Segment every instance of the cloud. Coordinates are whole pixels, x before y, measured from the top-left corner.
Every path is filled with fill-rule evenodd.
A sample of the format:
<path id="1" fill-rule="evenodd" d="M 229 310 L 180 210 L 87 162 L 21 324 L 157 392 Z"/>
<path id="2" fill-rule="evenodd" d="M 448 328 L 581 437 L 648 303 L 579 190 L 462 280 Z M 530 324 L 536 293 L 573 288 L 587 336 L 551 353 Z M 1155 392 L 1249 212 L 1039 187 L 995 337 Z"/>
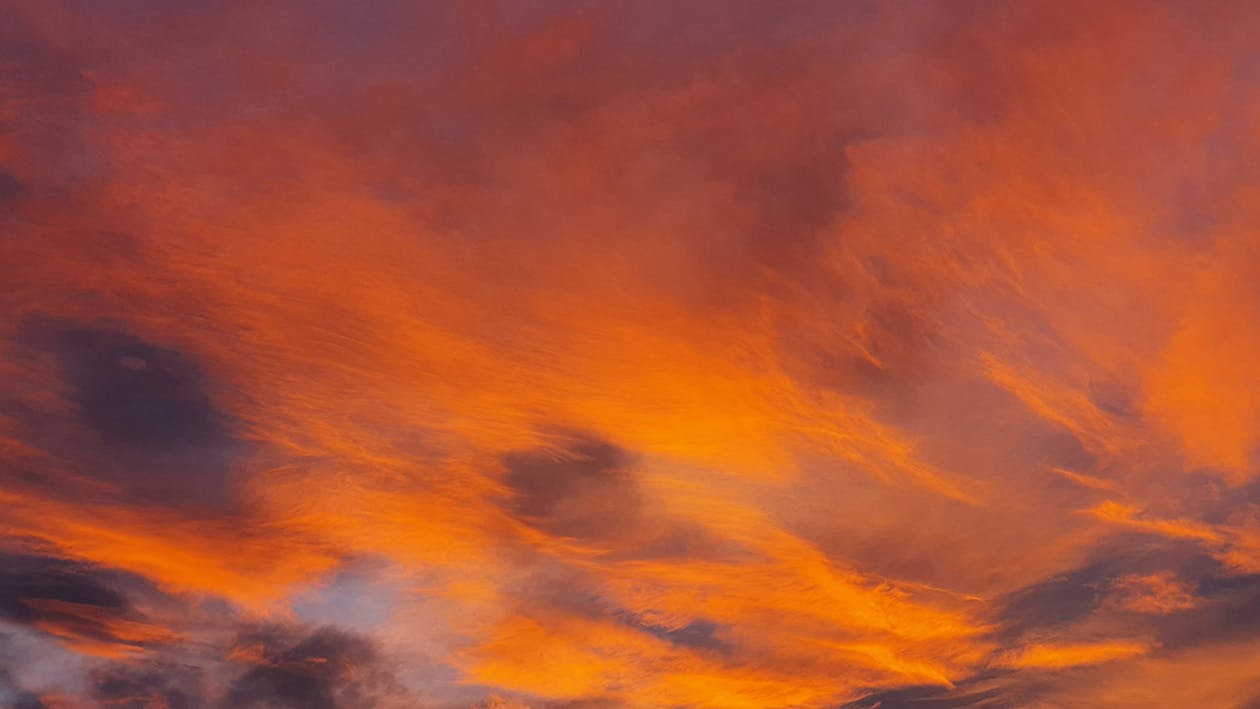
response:
<path id="1" fill-rule="evenodd" d="M 1164 614 L 1194 608 L 1198 602 L 1192 587 L 1169 572 L 1156 573 L 1158 574 L 1125 576 L 1113 582 L 1109 602 L 1127 610 L 1141 613 Z"/>
<path id="2" fill-rule="evenodd" d="M 229 417 L 214 407 L 201 372 L 193 359 L 171 348 L 159 346 L 123 331 L 83 326 L 33 314 L 23 321 L 18 337 L 21 356 L 28 364 L 27 377 L 34 375 L 45 356 L 51 356 L 67 408 L 52 409 L 31 402 L 32 393 L 22 392 L 10 406 L 23 413 L 16 419 L 28 442 L 56 465 L 99 484 L 97 496 L 120 498 L 127 502 L 154 503 L 224 510 L 234 500 L 232 462 L 245 448 L 231 431 Z M 57 485 L 46 485 L 45 491 L 57 495 Z"/>
<path id="3" fill-rule="evenodd" d="M 4 559 L 4 571 L 0 573 L 0 617 L 10 622 L 21 624 L 51 635 L 84 653 L 123 657 L 177 640 L 177 634 L 159 625 L 151 624 L 133 608 L 128 596 L 121 590 L 127 580 L 125 576 L 93 565 L 56 558 L 9 553 Z"/>
<path id="4" fill-rule="evenodd" d="M 332 627 L 321 627 L 304 634 L 278 627 L 259 627 L 242 633 L 237 639 L 231 657 L 248 668 L 232 682 L 223 701 L 223 707 L 307 707 L 311 709 L 332 709 L 378 706 L 382 695 L 395 689 L 395 680 L 370 640 Z"/>
<path id="5" fill-rule="evenodd" d="M 0 202 L 17 197 L 23 190 L 23 186 L 20 180 L 7 172 L 0 170 Z"/>
<path id="6" fill-rule="evenodd" d="M 590 438 L 581 438 L 559 449 L 509 453 L 502 458 L 506 472 L 504 482 L 511 494 L 509 505 L 515 514 L 553 534 L 581 538 L 601 538 L 629 528 L 634 524 L 640 501 L 628 468 L 631 463 L 627 453 L 608 443 Z"/>
<path id="7" fill-rule="evenodd" d="M 153 664 L 140 666 L 116 665 L 99 668 L 92 674 L 92 696 L 101 706 L 120 709 L 149 709 L 155 707 L 166 709 L 195 709 L 206 706 L 202 693 L 202 677 L 198 668 L 189 666 Z"/>
<path id="8" fill-rule="evenodd" d="M 982 709 L 1012 709 L 1037 694 L 1028 690 L 1014 691 L 1008 686 L 1004 686 L 1001 676 L 993 677 L 977 677 L 952 689 L 937 686 L 915 687 L 879 691 L 861 699 L 843 705 L 843 709 L 959 709 L 963 708 Z"/>
<path id="9" fill-rule="evenodd" d="M 12 707 L 12 709 L 47 709 L 45 703 L 35 694 L 25 689 L 15 682 L 12 671 L 0 663 L 0 702 L 6 707 Z"/>
<path id="10" fill-rule="evenodd" d="M 85 329 L 67 329 L 56 334 L 56 353 L 72 390 L 70 398 L 78 407 L 82 422 L 108 442 L 120 445 L 163 449 L 201 444 L 219 439 L 225 435 L 209 400 L 200 387 L 195 366 L 177 353 L 148 343 L 124 333 Z"/>
<path id="11" fill-rule="evenodd" d="M 1089 643 L 1071 644 L 1034 644 L 1021 649 L 1011 654 L 1003 663 L 1016 668 L 1047 668 L 1054 669 L 1107 662 L 1147 654 L 1151 648 L 1148 642 L 1129 640 L 1116 640 Z"/>

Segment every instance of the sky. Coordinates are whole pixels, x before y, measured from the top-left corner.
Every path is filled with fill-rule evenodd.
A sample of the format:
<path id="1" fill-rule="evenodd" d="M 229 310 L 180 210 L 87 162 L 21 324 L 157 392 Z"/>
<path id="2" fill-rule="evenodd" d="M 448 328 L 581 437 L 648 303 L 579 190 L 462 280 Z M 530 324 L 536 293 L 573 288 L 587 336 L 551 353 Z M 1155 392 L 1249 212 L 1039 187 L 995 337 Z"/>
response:
<path id="1" fill-rule="evenodd" d="M 248 0 L 0 0 L 0 707 L 7 709 L 838 709 L 1260 707 L 1260 86 L 1260 4 L 1242 0 L 468 0 Z"/>

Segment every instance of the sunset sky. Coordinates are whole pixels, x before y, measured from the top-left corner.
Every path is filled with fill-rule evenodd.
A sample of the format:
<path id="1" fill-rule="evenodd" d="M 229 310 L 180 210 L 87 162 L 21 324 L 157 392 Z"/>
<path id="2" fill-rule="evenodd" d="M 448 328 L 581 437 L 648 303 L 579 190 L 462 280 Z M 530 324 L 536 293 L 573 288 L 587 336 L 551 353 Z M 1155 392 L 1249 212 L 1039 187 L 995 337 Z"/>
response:
<path id="1" fill-rule="evenodd" d="M 0 0 L 0 709 L 1059 709 L 1260 708 L 1260 3 L 1249 0 Z"/>

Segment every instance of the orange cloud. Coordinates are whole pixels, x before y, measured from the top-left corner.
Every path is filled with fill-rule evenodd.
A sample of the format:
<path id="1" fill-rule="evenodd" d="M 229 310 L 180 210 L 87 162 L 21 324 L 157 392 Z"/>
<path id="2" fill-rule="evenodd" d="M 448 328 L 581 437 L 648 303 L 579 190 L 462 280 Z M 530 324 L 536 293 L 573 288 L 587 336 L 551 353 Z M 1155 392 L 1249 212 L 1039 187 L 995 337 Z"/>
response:
<path id="1" fill-rule="evenodd" d="M 1013 654 L 1003 663 L 1009 666 L 1022 669 L 1042 668 L 1053 669 L 1064 668 L 1101 663 L 1130 658 L 1146 654 L 1150 649 L 1150 645 L 1144 642 L 1130 641 L 1109 641 L 1093 643 L 1073 644 L 1037 644 L 1026 647 Z"/>
<path id="2" fill-rule="evenodd" d="M 1194 608 L 1199 602 L 1190 586 L 1169 572 L 1155 574 L 1125 576 L 1112 583 L 1113 594 L 1110 600 L 1113 604 L 1123 609 L 1141 613 L 1162 614 Z"/>

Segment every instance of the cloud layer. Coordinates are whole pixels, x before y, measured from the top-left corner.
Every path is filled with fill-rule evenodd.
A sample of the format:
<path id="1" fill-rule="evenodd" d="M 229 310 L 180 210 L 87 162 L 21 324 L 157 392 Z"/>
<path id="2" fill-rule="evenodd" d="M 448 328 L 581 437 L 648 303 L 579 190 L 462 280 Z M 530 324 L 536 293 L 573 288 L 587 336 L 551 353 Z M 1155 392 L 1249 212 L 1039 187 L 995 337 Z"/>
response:
<path id="1" fill-rule="evenodd" d="M 1253 50 L 1260 10 L 1233 0 L 869 2 L 498 2 L 246 3 L 19 0 L 0 10 L 0 419 L 0 706 L 27 709 L 670 707 L 1250 707 L 1260 700 L 1260 297 L 1260 66 Z"/>

